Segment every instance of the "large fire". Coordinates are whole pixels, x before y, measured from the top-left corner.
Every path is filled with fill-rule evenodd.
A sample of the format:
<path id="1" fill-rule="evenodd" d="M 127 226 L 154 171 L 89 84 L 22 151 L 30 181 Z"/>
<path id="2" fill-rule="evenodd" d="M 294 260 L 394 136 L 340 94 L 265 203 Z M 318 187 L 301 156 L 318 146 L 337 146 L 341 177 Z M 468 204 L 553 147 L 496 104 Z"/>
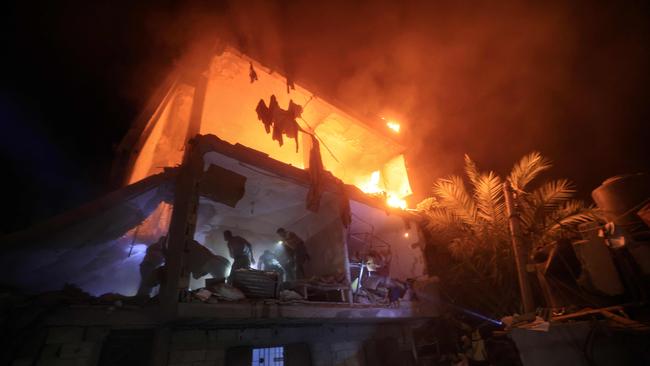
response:
<path id="1" fill-rule="evenodd" d="M 380 171 L 373 171 L 368 178 L 356 184 L 363 192 L 370 194 L 381 194 L 386 196 L 386 202 L 389 206 L 402 209 L 406 209 L 407 205 L 406 201 L 395 192 L 388 192 L 380 187 L 381 176 Z"/>

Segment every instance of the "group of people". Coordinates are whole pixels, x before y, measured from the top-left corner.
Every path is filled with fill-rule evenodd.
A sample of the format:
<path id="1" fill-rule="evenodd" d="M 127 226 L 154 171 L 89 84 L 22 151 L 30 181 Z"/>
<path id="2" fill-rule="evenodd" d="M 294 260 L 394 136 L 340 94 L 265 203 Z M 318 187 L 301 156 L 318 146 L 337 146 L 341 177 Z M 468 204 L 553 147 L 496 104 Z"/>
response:
<path id="1" fill-rule="evenodd" d="M 279 227 L 276 232 L 281 239 L 281 245 L 272 250 L 265 250 L 257 262 L 257 269 L 276 272 L 282 281 L 289 281 L 304 278 L 304 263 L 310 259 L 303 240 L 294 233 Z M 193 239 L 186 249 L 186 265 L 192 276 L 196 279 L 208 274 L 216 278 L 226 278 L 228 265 L 230 264 L 228 259 L 213 253 L 206 247 Z M 152 288 L 158 285 L 163 275 L 167 254 L 166 247 L 167 237 L 163 236 L 155 243 L 149 246 L 140 265 L 141 282 L 138 291 L 138 296 L 149 296 Z M 229 254 L 233 261 L 231 268 L 231 272 L 238 269 L 248 269 L 256 263 L 253 254 L 252 244 L 240 236 L 233 235 L 231 231 L 226 230 L 223 234 L 229 250 Z"/>
<path id="2" fill-rule="evenodd" d="M 277 273 L 283 281 L 289 281 L 304 278 L 304 263 L 310 259 L 303 240 L 293 232 L 287 230 L 283 228 L 278 228 L 276 232 L 281 239 L 279 246 L 273 250 L 266 250 L 259 258 L 257 262 L 257 269 L 267 271 L 272 271 Z M 233 260 L 232 270 L 243 268 L 249 268 L 256 263 L 253 254 L 252 246 L 247 240 L 240 236 L 234 236 L 230 230 L 224 231 L 224 238 L 227 243 L 230 255 Z"/>

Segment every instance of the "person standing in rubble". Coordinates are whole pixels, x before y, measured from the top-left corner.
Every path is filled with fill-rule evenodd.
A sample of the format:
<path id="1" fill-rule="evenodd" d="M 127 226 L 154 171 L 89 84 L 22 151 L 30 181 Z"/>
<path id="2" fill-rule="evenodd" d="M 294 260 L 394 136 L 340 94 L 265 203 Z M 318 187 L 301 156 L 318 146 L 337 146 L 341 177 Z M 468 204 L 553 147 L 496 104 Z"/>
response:
<path id="1" fill-rule="evenodd" d="M 209 249 L 197 241 L 193 240 L 188 243 L 185 253 L 185 262 L 187 270 L 192 273 L 192 275 L 196 280 L 208 274 L 215 278 L 225 278 L 227 269 L 230 263 L 226 258 L 215 254 Z M 162 236 L 158 241 L 147 248 L 146 253 L 140 265 L 140 271 L 141 279 L 139 288 L 136 296 L 141 297 L 149 297 L 152 289 L 161 283 L 167 258 L 167 252 L 166 248 L 167 236 Z"/>
<path id="2" fill-rule="evenodd" d="M 305 277 L 304 272 L 304 263 L 310 260 L 310 256 L 308 255 L 304 241 L 293 232 L 288 231 L 283 228 L 278 228 L 276 232 L 282 239 L 282 246 L 283 252 L 281 258 L 281 263 L 285 271 L 286 280 L 291 280 L 302 279 Z"/>
<path id="3" fill-rule="evenodd" d="M 237 269 L 242 269 L 240 268 L 249 269 L 251 265 L 256 263 L 253 257 L 253 252 L 251 244 L 245 239 L 239 236 L 234 236 L 231 231 L 227 230 L 224 233 L 224 238 L 227 243 L 230 255 L 234 262 L 231 269 L 231 272 Z"/>
<path id="4" fill-rule="evenodd" d="M 258 270 L 277 272 L 278 276 L 281 281 L 285 281 L 284 276 L 285 272 L 277 257 L 274 253 L 269 250 L 265 250 L 263 254 L 259 257 L 258 262 Z"/>

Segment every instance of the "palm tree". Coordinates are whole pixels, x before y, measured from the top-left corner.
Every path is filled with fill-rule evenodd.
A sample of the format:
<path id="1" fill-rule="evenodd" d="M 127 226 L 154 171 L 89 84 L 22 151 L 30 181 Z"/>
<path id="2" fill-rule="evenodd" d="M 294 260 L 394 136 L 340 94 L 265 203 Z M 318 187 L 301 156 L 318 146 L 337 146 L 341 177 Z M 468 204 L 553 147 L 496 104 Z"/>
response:
<path id="1" fill-rule="evenodd" d="M 469 156 L 465 155 L 465 172 L 468 184 L 459 175 L 437 180 L 433 187 L 433 195 L 420 203 L 418 207 L 428 218 L 427 227 L 435 244 L 435 255 L 445 258 L 444 265 L 439 265 L 437 269 L 448 294 L 463 300 L 466 304 L 496 315 L 510 314 L 519 310 L 519 298 L 513 254 L 511 248 L 506 210 L 502 188 L 504 180 L 493 172 L 481 172 Z M 550 161 L 537 152 L 532 152 L 516 163 L 508 177 L 516 193 L 515 202 L 519 210 L 524 237 L 529 248 L 538 250 L 553 244 L 558 238 L 577 224 L 590 221 L 595 218 L 593 210 L 580 201 L 572 199 L 574 192 L 573 185 L 566 179 L 550 180 L 531 188 L 537 176 L 552 167 Z"/>

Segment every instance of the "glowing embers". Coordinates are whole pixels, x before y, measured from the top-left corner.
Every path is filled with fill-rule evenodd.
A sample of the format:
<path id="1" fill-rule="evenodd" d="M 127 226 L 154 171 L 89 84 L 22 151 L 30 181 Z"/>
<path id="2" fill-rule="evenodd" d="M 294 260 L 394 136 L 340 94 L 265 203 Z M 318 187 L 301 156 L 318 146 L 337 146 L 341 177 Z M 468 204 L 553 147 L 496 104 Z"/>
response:
<path id="1" fill-rule="evenodd" d="M 398 133 L 400 132 L 401 126 L 398 122 L 381 117 L 382 120 L 386 121 L 386 126 L 393 131 L 393 132 Z"/>
<path id="2" fill-rule="evenodd" d="M 361 189 L 365 193 L 376 195 L 381 195 L 386 197 L 386 201 L 387 205 L 393 207 L 403 209 L 407 209 L 407 204 L 403 197 L 405 196 L 400 196 L 398 193 L 389 191 L 381 186 L 382 179 L 380 171 L 373 171 L 369 177 L 357 183 L 356 186 Z"/>
<path id="3" fill-rule="evenodd" d="M 387 127 L 394 131 L 394 132 L 399 133 L 400 131 L 400 124 L 396 122 L 390 121 L 386 123 Z"/>

